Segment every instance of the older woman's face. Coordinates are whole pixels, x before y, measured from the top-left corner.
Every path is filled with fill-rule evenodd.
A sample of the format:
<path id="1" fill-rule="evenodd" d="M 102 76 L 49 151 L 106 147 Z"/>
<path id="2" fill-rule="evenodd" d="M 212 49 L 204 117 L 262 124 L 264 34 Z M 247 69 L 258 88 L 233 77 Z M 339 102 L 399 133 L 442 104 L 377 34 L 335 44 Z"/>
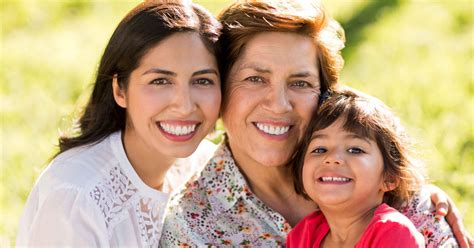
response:
<path id="1" fill-rule="evenodd" d="M 293 33 L 267 32 L 257 35 L 247 42 L 244 50 L 232 68 L 227 81 L 228 89 L 225 94 L 223 121 L 229 137 L 229 143 L 236 160 L 240 164 L 257 164 L 267 166 L 281 166 L 288 162 L 310 119 L 312 111 L 316 106 L 318 97 L 320 93 L 320 81 L 317 60 L 317 50 L 311 38 Z"/>

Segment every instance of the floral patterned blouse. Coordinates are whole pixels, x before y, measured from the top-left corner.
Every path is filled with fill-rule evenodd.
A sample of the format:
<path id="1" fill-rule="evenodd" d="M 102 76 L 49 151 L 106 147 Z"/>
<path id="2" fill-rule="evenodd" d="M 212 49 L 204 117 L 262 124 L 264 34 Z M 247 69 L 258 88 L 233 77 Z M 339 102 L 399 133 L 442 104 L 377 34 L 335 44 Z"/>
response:
<path id="1" fill-rule="evenodd" d="M 236 165 L 229 149 L 224 143 L 218 149 L 199 176 L 191 179 L 179 193 L 171 200 L 165 221 L 160 242 L 160 247 L 217 246 L 280 247 L 285 245 L 285 239 L 292 228 L 283 216 L 268 207 L 250 190 L 246 181 Z M 433 247 L 446 246 L 451 247 L 457 245 L 450 228 L 444 219 L 437 219 L 434 215 L 434 209 L 431 205 L 430 196 L 426 190 L 422 190 L 416 197 L 405 206 L 401 210 L 415 225 L 425 238 L 427 247 Z"/>

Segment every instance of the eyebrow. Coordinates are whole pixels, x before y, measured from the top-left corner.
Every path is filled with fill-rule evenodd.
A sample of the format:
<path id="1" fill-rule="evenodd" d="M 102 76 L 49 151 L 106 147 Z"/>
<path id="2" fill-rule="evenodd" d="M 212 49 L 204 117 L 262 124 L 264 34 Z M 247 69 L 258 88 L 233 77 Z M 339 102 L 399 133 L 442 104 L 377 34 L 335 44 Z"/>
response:
<path id="1" fill-rule="evenodd" d="M 310 141 L 311 141 L 318 138 L 327 138 L 328 136 L 329 135 L 321 134 L 315 134 L 314 136 L 314 133 L 311 137 Z"/>
<path id="2" fill-rule="evenodd" d="M 346 134 L 346 138 L 350 138 L 363 140 L 364 141 L 370 144 L 370 139 L 366 137 L 352 133 L 347 135 Z"/>
<path id="3" fill-rule="evenodd" d="M 370 139 L 369 139 L 366 137 L 365 137 L 352 133 L 349 134 L 345 136 L 345 138 L 349 138 L 362 140 L 370 144 Z M 316 134 L 311 136 L 310 142 L 314 140 L 315 139 L 322 138 L 320 139 L 328 138 L 328 135 L 324 134 Z"/>
<path id="4" fill-rule="evenodd" d="M 158 68 L 153 68 L 144 72 L 143 75 L 148 74 L 154 73 L 159 74 L 163 74 L 173 76 L 177 76 L 177 73 L 171 71 Z M 200 70 L 193 73 L 192 76 L 207 74 L 213 74 L 218 75 L 218 74 L 217 70 L 213 69 L 202 69 L 204 70 Z"/>
<path id="5" fill-rule="evenodd" d="M 319 75 L 317 74 L 312 73 L 308 71 L 305 71 L 296 73 L 290 75 L 290 78 L 298 78 L 313 77 L 317 79 L 319 79 Z"/>
<path id="6" fill-rule="evenodd" d="M 217 71 L 218 70 L 212 69 L 202 69 L 204 70 L 200 70 L 193 73 L 192 76 L 194 76 L 206 74 L 214 74 L 218 76 L 219 75 Z"/>
<path id="7" fill-rule="evenodd" d="M 246 63 L 248 64 L 243 64 L 239 69 L 239 70 L 248 69 L 252 69 L 258 72 L 263 73 L 270 73 L 271 71 L 271 70 L 255 63 Z"/>
<path id="8" fill-rule="evenodd" d="M 153 68 L 151 69 L 150 69 L 144 72 L 143 75 L 148 74 L 154 73 L 158 74 L 162 74 L 174 76 L 178 75 L 174 72 L 158 68 Z"/>
<path id="9" fill-rule="evenodd" d="M 240 70 L 245 69 L 252 69 L 258 72 L 263 73 L 270 73 L 271 71 L 271 70 L 255 63 L 247 63 L 249 64 L 245 64 L 240 67 Z M 317 74 L 315 74 L 309 71 L 303 71 L 301 72 L 294 73 L 290 75 L 290 78 L 313 77 L 319 79 L 319 75 Z"/>

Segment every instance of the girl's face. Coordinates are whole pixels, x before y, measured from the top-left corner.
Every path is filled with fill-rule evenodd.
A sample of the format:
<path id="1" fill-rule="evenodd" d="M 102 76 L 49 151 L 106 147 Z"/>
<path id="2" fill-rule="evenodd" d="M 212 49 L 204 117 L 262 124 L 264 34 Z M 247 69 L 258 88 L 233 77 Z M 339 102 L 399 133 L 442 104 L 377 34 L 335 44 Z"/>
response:
<path id="1" fill-rule="evenodd" d="M 321 208 L 344 207 L 372 207 L 376 206 L 382 202 L 384 192 L 386 191 L 383 179 L 383 157 L 376 143 L 372 140 L 347 131 L 343 129 L 345 118 L 338 118 L 333 124 L 326 128 L 313 133 L 311 141 L 305 156 L 303 170 L 303 186 L 309 197 L 315 201 Z"/>
<path id="2" fill-rule="evenodd" d="M 145 150 L 171 157 L 186 157 L 193 153 L 201 141 L 212 129 L 218 117 L 221 100 L 220 84 L 218 68 L 215 57 L 205 47 L 198 34 L 190 32 L 173 34 L 150 49 L 142 58 L 138 67 L 130 75 L 128 89 L 120 89 L 114 81 L 114 94 L 116 101 L 121 107 L 126 108 L 127 115 L 125 137 L 131 139 L 133 143 Z"/>

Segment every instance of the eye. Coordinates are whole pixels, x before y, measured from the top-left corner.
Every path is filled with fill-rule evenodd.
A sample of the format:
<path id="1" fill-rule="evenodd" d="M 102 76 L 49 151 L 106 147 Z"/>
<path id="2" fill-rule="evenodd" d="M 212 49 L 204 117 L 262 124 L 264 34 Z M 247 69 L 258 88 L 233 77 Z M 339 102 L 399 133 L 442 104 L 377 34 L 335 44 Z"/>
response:
<path id="1" fill-rule="evenodd" d="M 264 81 L 264 79 L 262 77 L 258 76 L 252 76 L 245 78 L 245 81 L 247 81 L 255 83 L 263 83 Z"/>
<path id="2" fill-rule="evenodd" d="M 310 152 L 316 154 L 321 154 L 327 152 L 327 149 L 322 147 L 318 147 L 314 149 Z"/>
<path id="3" fill-rule="evenodd" d="M 149 83 L 151 84 L 156 85 L 164 85 L 171 84 L 171 83 L 168 79 L 162 78 L 158 78 L 153 80 Z"/>
<path id="4" fill-rule="evenodd" d="M 361 154 L 366 152 L 364 151 L 360 148 L 356 147 L 352 147 L 347 150 L 349 153 L 357 154 Z"/>
<path id="5" fill-rule="evenodd" d="M 200 79 L 196 79 L 193 83 L 193 84 L 202 85 L 214 85 L 214 81 L 211 80 L 206 78 L 198 78 Z"/>
<path id="6" fill-rule="evenodd" d="M 311 85 L 309 82 L 302 80 L 298 80 L 300 81 L 295 81 L 290 84 L 290 86 L 298 88 L 307 88 L 312 87 L 312 83 Z"/>

